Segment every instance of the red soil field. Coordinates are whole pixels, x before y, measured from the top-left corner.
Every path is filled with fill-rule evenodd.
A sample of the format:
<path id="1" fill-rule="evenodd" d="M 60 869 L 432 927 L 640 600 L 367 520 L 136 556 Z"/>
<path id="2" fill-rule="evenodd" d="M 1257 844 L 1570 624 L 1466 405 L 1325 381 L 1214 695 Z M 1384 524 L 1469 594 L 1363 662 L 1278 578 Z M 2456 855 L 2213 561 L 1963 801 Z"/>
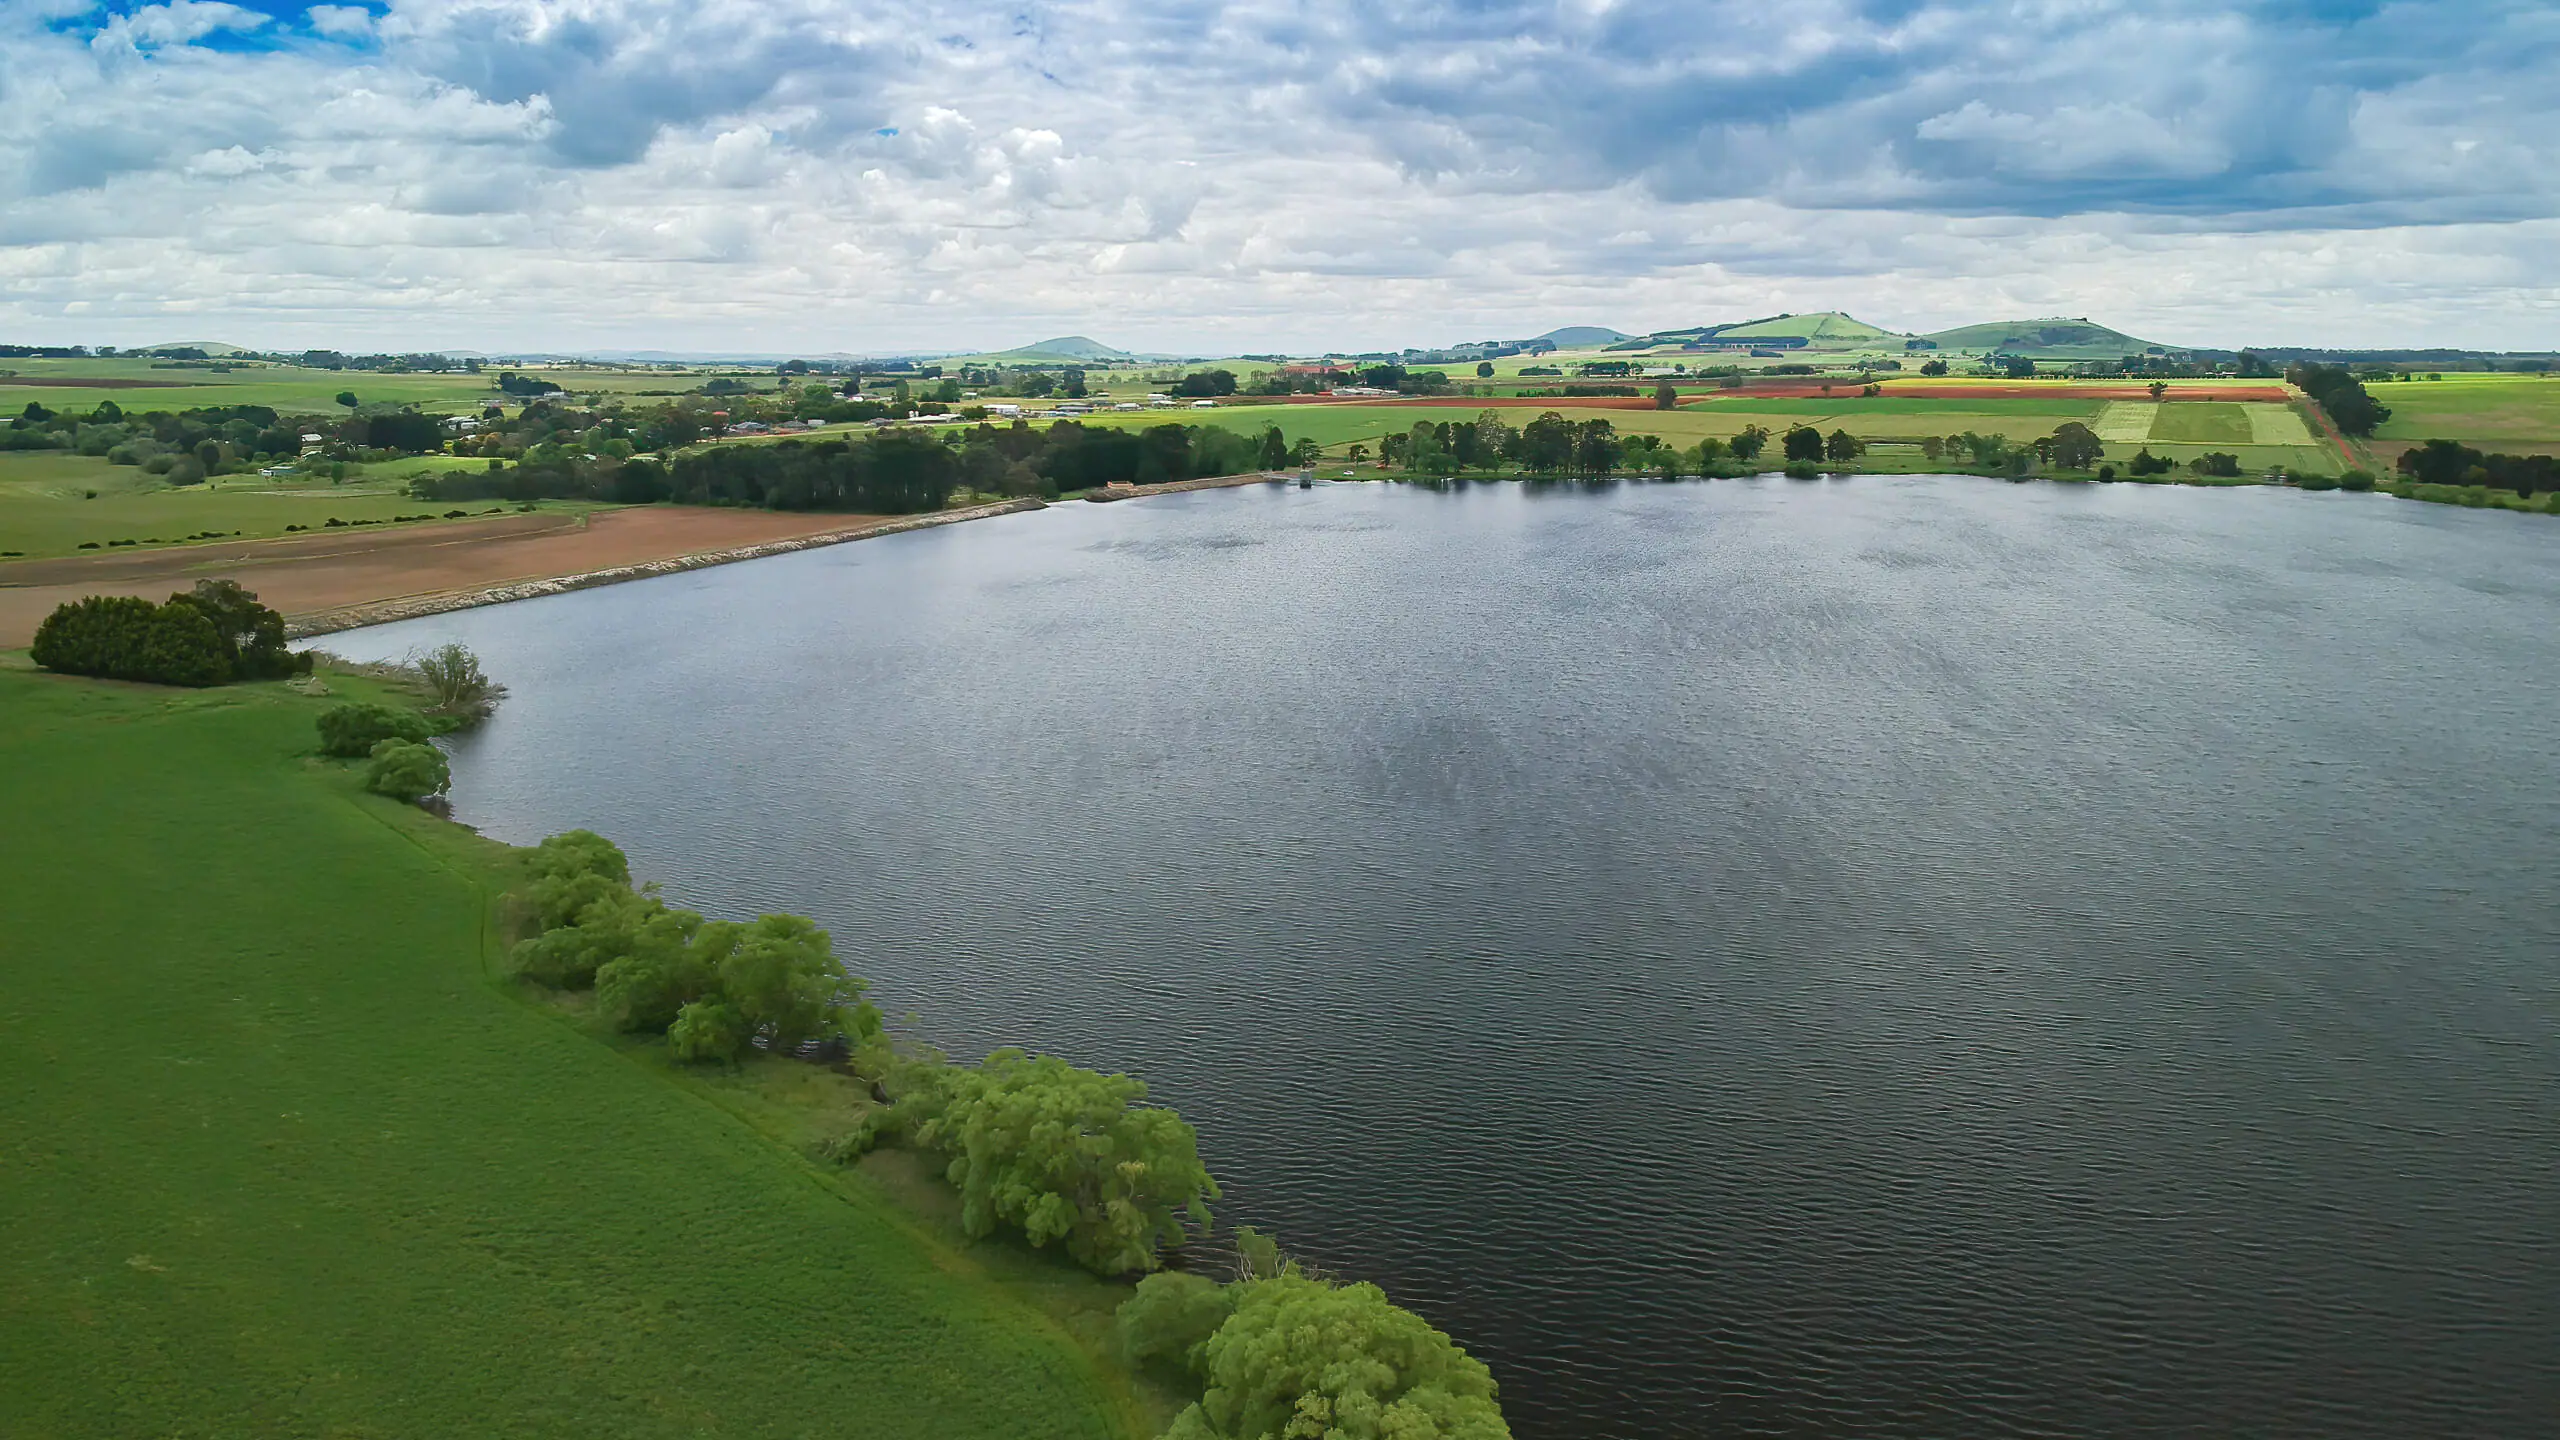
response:
<path id="1" fill-rule="evenodd" d="M 234 578 L 288 618 L 368 602 L 562 576 L 860 526 L 877 517 L 736 509 L 653 506 L 582 515 L 556 512 L 365 531 L 0 564 L 0 647 L 26 646 L 41 620 L 60 604 L 92 594 L 138 595 L 157 600 L 206 578 Z"/>

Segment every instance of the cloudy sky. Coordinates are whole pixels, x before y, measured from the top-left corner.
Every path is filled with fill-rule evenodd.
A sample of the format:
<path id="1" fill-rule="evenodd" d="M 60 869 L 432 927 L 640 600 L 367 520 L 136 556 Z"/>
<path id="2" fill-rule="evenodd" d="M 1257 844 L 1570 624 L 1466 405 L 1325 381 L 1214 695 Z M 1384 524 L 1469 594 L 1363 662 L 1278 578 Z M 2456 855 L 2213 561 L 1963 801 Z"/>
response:
<path id="1" fill-rule="evenodd" d="M 859 5 L 840 0 L 418 0 L 324 5 L 0 0 L 0 339 L 127 344 L 210 338 L 265 347 L 855 351 L 1007 345 L 1065 332 L 1172 352 L 1438 344 L 1596 322 L 1634 330 L 1835 307 L 1901 330 L 2022 316 L 2083 315 L 2174 344 L 2560 346 L 2560 5 L 2551 0 L 1687 0 L 1280 0 Z"/>

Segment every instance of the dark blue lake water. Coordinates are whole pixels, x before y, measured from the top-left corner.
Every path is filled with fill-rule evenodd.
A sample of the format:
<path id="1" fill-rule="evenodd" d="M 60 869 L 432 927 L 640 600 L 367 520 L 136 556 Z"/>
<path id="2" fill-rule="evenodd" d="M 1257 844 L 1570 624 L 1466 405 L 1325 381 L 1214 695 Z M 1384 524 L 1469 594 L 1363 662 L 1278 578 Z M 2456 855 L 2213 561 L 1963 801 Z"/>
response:
<path id="1" fill-rule="evenodd" d="M 2519 1436 L 2560 1426 L 2560 521 L 2336 494 L 1864 478 L 1581 489 L 1252 488 L 1022 515 L 332 637 L 333 649 L 377 656 L 459 637 L 516 691 L 493 724 L 456 747 L 459 816 L 515 842 L 580 825 L 615 836 L 674 899 L 716 914 L 813 913 L 890 1008 L 957 1052 L 1015 1043 L 1138 1074 L 1197 1123 L 1235 1219 L 1421 1310 L 1493 1365 L 1523 1440 L 1643 1436 Z"/>

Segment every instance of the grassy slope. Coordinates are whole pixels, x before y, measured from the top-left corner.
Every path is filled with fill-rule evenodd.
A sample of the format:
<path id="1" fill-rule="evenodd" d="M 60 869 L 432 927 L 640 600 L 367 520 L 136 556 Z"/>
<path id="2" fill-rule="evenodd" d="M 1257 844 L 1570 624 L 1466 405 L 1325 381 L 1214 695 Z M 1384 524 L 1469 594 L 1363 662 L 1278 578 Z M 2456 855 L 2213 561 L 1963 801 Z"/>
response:
<path id="1" fill-rule="evenodd" d="M 509 878 L 512 853 L 412 810 L 358 794 L 345 771 L 306 758 L 314 703 L 270 686 L 183 694 L 0 670 L 0 914 L 12 939 L 0 1028 L 0 1362 L 0 1432 L 18 1438 L 163 1434 L 1104 1436 L 1127 1431 L 1126 1402 L 1064 1333 L 865 1186 L 811 1167 L 716 1104 L 501 990 L 487 978 L 490 897 Z"/>

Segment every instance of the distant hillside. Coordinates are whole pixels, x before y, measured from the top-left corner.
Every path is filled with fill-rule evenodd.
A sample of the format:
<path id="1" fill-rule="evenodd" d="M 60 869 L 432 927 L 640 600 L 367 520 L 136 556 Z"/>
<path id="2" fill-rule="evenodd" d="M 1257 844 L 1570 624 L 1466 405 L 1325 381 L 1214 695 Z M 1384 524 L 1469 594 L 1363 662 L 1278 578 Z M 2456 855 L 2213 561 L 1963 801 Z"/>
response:
<path id="1" fill-rule="evenodd" d="M 1604 326 L 1562 326 L 1536 337 L 1525 343 L 1533 344 L 1544 343 L 1560 348 L 1570 348 L 1610 344 L 1635 338 Z"/>
<path id="2" fill-rule="evenodd" d="M 992 359 L 1012 361 L 1078 361 L 1092 363 L 1122 362 L 1136 358 L 1132 353 L 1112 348 L 1080 335 L 1054 338 L 995 354 Z"/>
<path id="3" fill-rule="evenodd" d="M 251 353 L 245 348 L 221 342 L 198 340 L 190 340 L 135 347 L 125 353 L 140 353 L 173 350 L 197 350 L 210 357 L 221 358 Z"/>
<path id="4" fill-rule="evenodd" d="M 1866 323 L 1841 312 L 1819 312 L 1810 314 L 1786 315 L 1730 326 L 1714 327 L 1714 338 L 1724 340 L 1770 339 L 1801 339 L 1812 345 L 1837 345 L 1900 338 L 1898 334 Z"/>
<path id="5" fill-rule="evenodd" d="M 2168 349 L 2081 318 L 2053 318 L 1996 322 L 1960 327 L 1920 337 L 1945 350 L 1993 351 L 2024 356 L 2063 359 L 2107 359 Z"/>

